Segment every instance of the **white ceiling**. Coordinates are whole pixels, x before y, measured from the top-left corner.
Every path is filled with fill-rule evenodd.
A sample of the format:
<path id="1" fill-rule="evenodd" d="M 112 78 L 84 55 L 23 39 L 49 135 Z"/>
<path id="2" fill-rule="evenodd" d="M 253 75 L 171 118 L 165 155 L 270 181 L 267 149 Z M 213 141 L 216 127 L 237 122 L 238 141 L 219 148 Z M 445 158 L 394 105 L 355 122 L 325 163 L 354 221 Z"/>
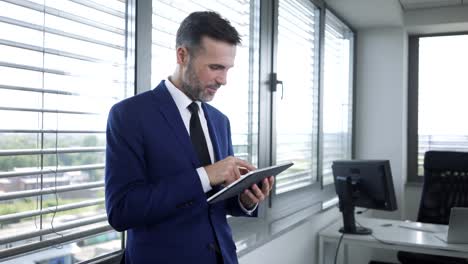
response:
<path id="1" fill-rule="evenodd" d="M 438 8 L 443 7 L 460 6 L 464 6 L 462 5 L 468 6 L 468 0 L 399 0 L 402 7 L 405 11 L 419 9 Z"/>
<path id="2" fill-rule="evenodd" d="M 410 20 L 417 13 L 421 12 L 431 16 L 432 13 L 441 10 L 452 10 L 446 14 L 452 12 L 465 13 L 460 15 L 467 17 L 465 10 L 468 10 L 468 0 L 325 0 L 326 4 L 341 17 L 356 29 L 382 27 L 395 27 L 404 26 L 408 19 L 408 13 Z M 429 17 L 424 19 L 431 19 Z"/>
<path id="3" fill-rule="evenodd" d="M 381 27 L 390 26 L 403 26 L 403 12 L 401 4 L 398 0 L 325 0 L 328 6 L 338 14 L 346 21 L 355 28 Z"/>

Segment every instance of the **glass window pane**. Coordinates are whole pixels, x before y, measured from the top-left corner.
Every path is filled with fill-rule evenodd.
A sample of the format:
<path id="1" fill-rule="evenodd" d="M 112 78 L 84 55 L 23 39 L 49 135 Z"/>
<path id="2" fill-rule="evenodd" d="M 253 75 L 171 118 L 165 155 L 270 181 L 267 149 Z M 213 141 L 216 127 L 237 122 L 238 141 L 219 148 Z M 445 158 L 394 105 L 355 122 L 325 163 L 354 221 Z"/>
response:
<path id="1" fill-rule="evenodd" d="M 418 95 L 418 175 L 423 175 L 423 169 L 424 153 L 429 150 L 441 150 L 468 151 L 468 123 L 459 121 L 465 119 L 468 114 L 468 104 L 465 102 L 468 97 L 466 67 L 465 63 L 468 59 L 468 35 L 455 35 L 451 36 L 445 36 L 423 37 L 419 38 L 419 74 L 418 78 L 419 82 Z"/>
<path id="2" fill-rule="evenodd" d="M 318 58 L 319 10 L 308 0 L 297 1 L 281 0 L 279 4 L 277 62 L 278 79 L 282 81 L 282 87 L 278 86 L 276 94 L 276 162 L 281 163 L 287 161 L 292 161 L 296 164 L 285 173 L 283 173 L 276 177 L 276 193 L 278 194 L 290 191 L 310 185 L 317 180 L 317 149 L 318 127 Z"/>
<path id="3" fill-rule="evenodd" d="M 0 22 L 0 31 L 9 33 L 0 36 L 0 135 L 0 238 L 10 242 L 0 245 L 0 250 L 5 250 L 74 233 L 90 232 L 89 238 L 61 245 L 10 260 L 5 263 L 54 263 L 74 263 L 87 260 L 120 249 L 122 245 L 119 233 L 111 231 L 106 219 L 103 188 L 104 184 L 105 132 L 108 111 L 112 105 L 128 96 L 133 82 L 126 70 L 132 68 L 133 60 L 126 61 L 132 55 L 125 52 L 126 2 L 118 0 L 75 1 L 67 0 L 41 0 L 22 6 L 21 2 L 0 2 L 0 16 L 8 18 L 9 22 Z M 77 224 L 83 220 L 89 220 L 88 224 Z M 14 237 L 22 234 L 26 236 L 20 239 Z M 72 223 L 76 223 L 75 227 L 66 227 Z"/>
<path id="4" fill-rule="evenodd" d="M 258 107 L 258 61 L 259 53 L 258 49 L 259 43 L 259 1 L 233 1 L 227 2 L 211 0 L 195 1 L 178 0 L 174 1 L 161 1 L 153 0 L 152 63 L 152 87 L 157 86 L 160 81 L 168 77 L 176 67 L 175 48 L 175 35 L 181 21 L 190 13 L 195 11 L 206 10 L 216 11 L 229 20 L 238 31 L 242 39 L 242 44 L 237 47 L 235 66 L 229 70 L 227 83 L 210 103 L 224 113 L 230 119 L 234 152 L 237 157 L 247 160 L 256 165 L 257 161 Z"/>
<path id="5" fill-rule="evenodd" d="M 324 62 L 323 99 L 322 137 L 323 141 L 323 153 L 322 170 L 323 184 L 326 185 L 333 182 L 333 177 L 331 169 L 332 162 L 336 160 L 351 159 L 352 121 L 352 54 L 354 37 L 352 31 L 340 20 L 327 10 L 325 19 Z"/>

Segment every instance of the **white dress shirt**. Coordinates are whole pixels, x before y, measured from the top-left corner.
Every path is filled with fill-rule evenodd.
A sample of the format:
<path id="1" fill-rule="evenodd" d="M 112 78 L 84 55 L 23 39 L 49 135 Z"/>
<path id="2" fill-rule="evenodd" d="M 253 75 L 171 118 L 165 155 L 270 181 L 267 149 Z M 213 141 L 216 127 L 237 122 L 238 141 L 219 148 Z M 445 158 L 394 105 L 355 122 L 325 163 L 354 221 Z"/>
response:
<path id="1" fill-rule="evenodd" d="M 165 79 L 165 84 L 178 109 L 182 119 L 185 127 L 190 136 L 190 123 L 191 113 L 188 108 L 188 107 L 193 101 L 173 84 L 169 79 Z M 199 107 L 199 111 L 198 113 L 202 128 L 206 141 L 210 157 L 212 163 L 214 163 L 214 154 L 213 145 L 210 136 L 207 123 L 201 103 L 200 101 L 196 101 Z M 204 167 L 197 168 L 197 169 L 197 170 L 203 189 L 205 193 L 212 189 L 209 179 L 208 175 Z M 243 211 L 250 215 L 257 208 L 258 204 L 256 204 L 254 208 L 248 211 L 239 200 L 239 203 Z"/>
<path id="2" fill-rule="evenodd" d="M 182 119 L 185 127 L 190 136 L 190 123 L 191 113 L 187 107 L 192 103 L 192 100 L 180 90 L 174 86 L 170 80 L 166 78 L 165 84 L 175 103 L 178 109 Z M 204 113 L 203 109 L 201 106 L 201 102 L 196 101 L 199 107 L 199 117 L 204 135 L 206 140 L 208 150 L 212 164 L 214 161 L 214 154 L 212 142 L 210 137 L 206 119 Z M 202 167 L 197 169 L 203 189 L 205 193 L 211 190 L 212 188 L 210 184 L 208 176 L 204 168 Z"/>

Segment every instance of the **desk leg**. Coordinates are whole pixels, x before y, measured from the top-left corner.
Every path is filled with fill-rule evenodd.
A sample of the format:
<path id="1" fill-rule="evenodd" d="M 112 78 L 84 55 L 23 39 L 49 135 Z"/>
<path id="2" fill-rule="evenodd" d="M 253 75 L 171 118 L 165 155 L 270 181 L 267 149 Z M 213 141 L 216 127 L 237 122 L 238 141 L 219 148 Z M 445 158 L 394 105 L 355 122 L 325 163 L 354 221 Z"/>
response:
<path id="1" fill-rule="evenodd" d="M 348 245 L 342 241 L 342 245 L 341 246 L 343 247 L 342 252 L 343 252 L 342 256 L 341 260 L 342 258 L 342 263 L 346 263 L 346 264 L 348 263 L 349 255 Z"/>
<path id="2" fill-rule="evenodd" d="M 320 235 L 319 237 L 319 258 L 318 263 L 321 264 L 325 264 L 324 260 L 324 256 L 325 252 L 324 253 L 325 248 L 324 243 L 325 243 L 323 238 Z"/>

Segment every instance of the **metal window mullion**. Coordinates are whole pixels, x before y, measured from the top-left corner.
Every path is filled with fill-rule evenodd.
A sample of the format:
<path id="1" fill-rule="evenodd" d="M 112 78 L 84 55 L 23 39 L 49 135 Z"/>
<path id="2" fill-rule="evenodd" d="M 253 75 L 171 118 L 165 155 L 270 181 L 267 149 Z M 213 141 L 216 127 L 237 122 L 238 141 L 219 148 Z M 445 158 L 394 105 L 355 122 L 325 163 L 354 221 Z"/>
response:
<path id="1" fill-rule="evenodd" d="M 37 25 L 30 23 L 10 18 L 0 16 L 0 22 L 6 23 L 38 31 L 57 35 L 60 36 L 70 38 L 87 42 L 116 49 L 122 50 L 125 48 L 121 46 L 109 43 L 103 41 L 97 40 L 76 34 L 70 33 L 56 29 L 45 27 L 41 25 Z"/>
<path id="2" fill-rule="evenodd" d="M 90 26 L 96 28 L 115 33 L 122 35 L 125 33 L 123 29 L 121 29 L 103 24 L 98 23 L 92 20 L 79 16 L 73 14 L 65 11 L 50 7 L 28 1 L 20 0 L 3 0 L 6 2 L 27 8 L 37 11 L 41 12 L 45 12 L 45 14 L 51 15 L 66 19 L 75 22 Z"/>
<path id="3" fill-rule="evenodd" d="M 64 192 L 81 190 L 97 188 L 101 188 L 105 186 L 103 181 L 98 181 L 96 182 L 92 182 L 80 184 L 67 185 L 63 186 L 59 186 L 37 189 L 22 191 L 8 192 L 0 195 L 0 201 L 4 201 L 9 200 L 34 196 L 59 193 Z"/>
<path id="4" fill-rule="evenodd" d="M 30 253 L 41 249 L 48 248 L 52 246 L 65 243 L 74 241 L 98 234 L 113 230 L 112 227 L 107 224 L 83 231 L 81 230 L 74 232 L 58 237 L 38 242 L 31 243 L 24 245 L 18 246 L 0 251 L 0 259 L 5 260 L 12 257 L 22 254 Z"/>
<path id="5" fill-rule="evenodd" d="M 95 216 L 77 220 L 71 222 L 66 224 L 55 226 L 52 228 L 46 228 L 36 231 L 21 234 L 8 237 L 0 238 L 0 244 L 2 245 L 28 239 L 45 235 L 50 234 L 61 231 L 79 227 L 100 222 L 107 220 L 107 214 L 101 214 L 96 216 Z"/>
<path id="6" fill-rule="evenodd" d="M 20 219 L 39 215 L 43 215 L 57 212 L 70 210 L 75 209 L 82 208 L 95 205 L 103 204 L 105 200 L 104 201 L 104 198 L 88 200 L 81 202 L 68 204 L 49 207 L 41 210 L 34 210 L 17 213 L 5 215 L 0 215 L 0 223 L 3 222 L 12 221 Z"/>
<path id="7" fill-rule="evenodd" d="M 34 129 L 0 129 L 0 133 L 40 133 L 49 134 L 47 133 L 54 134 L 58 133 L 61 134 L 66 134 L 64 133 L 71 134 L 89 134 L 102 133 L 102 134 L 106 133 L 106 131 L 100 130 L 54 130 Z"/>
<path id="8" fill-rule="evenodd" d="M 69 166 L 50 169 L 33 170 L 29 171 L 15 172 L 17 171 L 9 172 L 4 172 L 0 173 L 0 179 L 3 178 L 8 178 L 22 176 L 28 176 L 42 174 L 47 174 L 58 173 L 76 171 L 91 170 L 102 169 L 106 168 L 104 164 L 91 164 L 91 165 Z"/>
<path id="9" fill-rule="evenodd" d="M 94 152 L 101 152 L 105 151 L 105 147 L 76 147 L 74 148 L 59 148 L 37 149 L 20 149 L 4 150 L 0 150 L 0 157 L 3 156 L 27 155 L 53 154 L 73 153 Z"/>

